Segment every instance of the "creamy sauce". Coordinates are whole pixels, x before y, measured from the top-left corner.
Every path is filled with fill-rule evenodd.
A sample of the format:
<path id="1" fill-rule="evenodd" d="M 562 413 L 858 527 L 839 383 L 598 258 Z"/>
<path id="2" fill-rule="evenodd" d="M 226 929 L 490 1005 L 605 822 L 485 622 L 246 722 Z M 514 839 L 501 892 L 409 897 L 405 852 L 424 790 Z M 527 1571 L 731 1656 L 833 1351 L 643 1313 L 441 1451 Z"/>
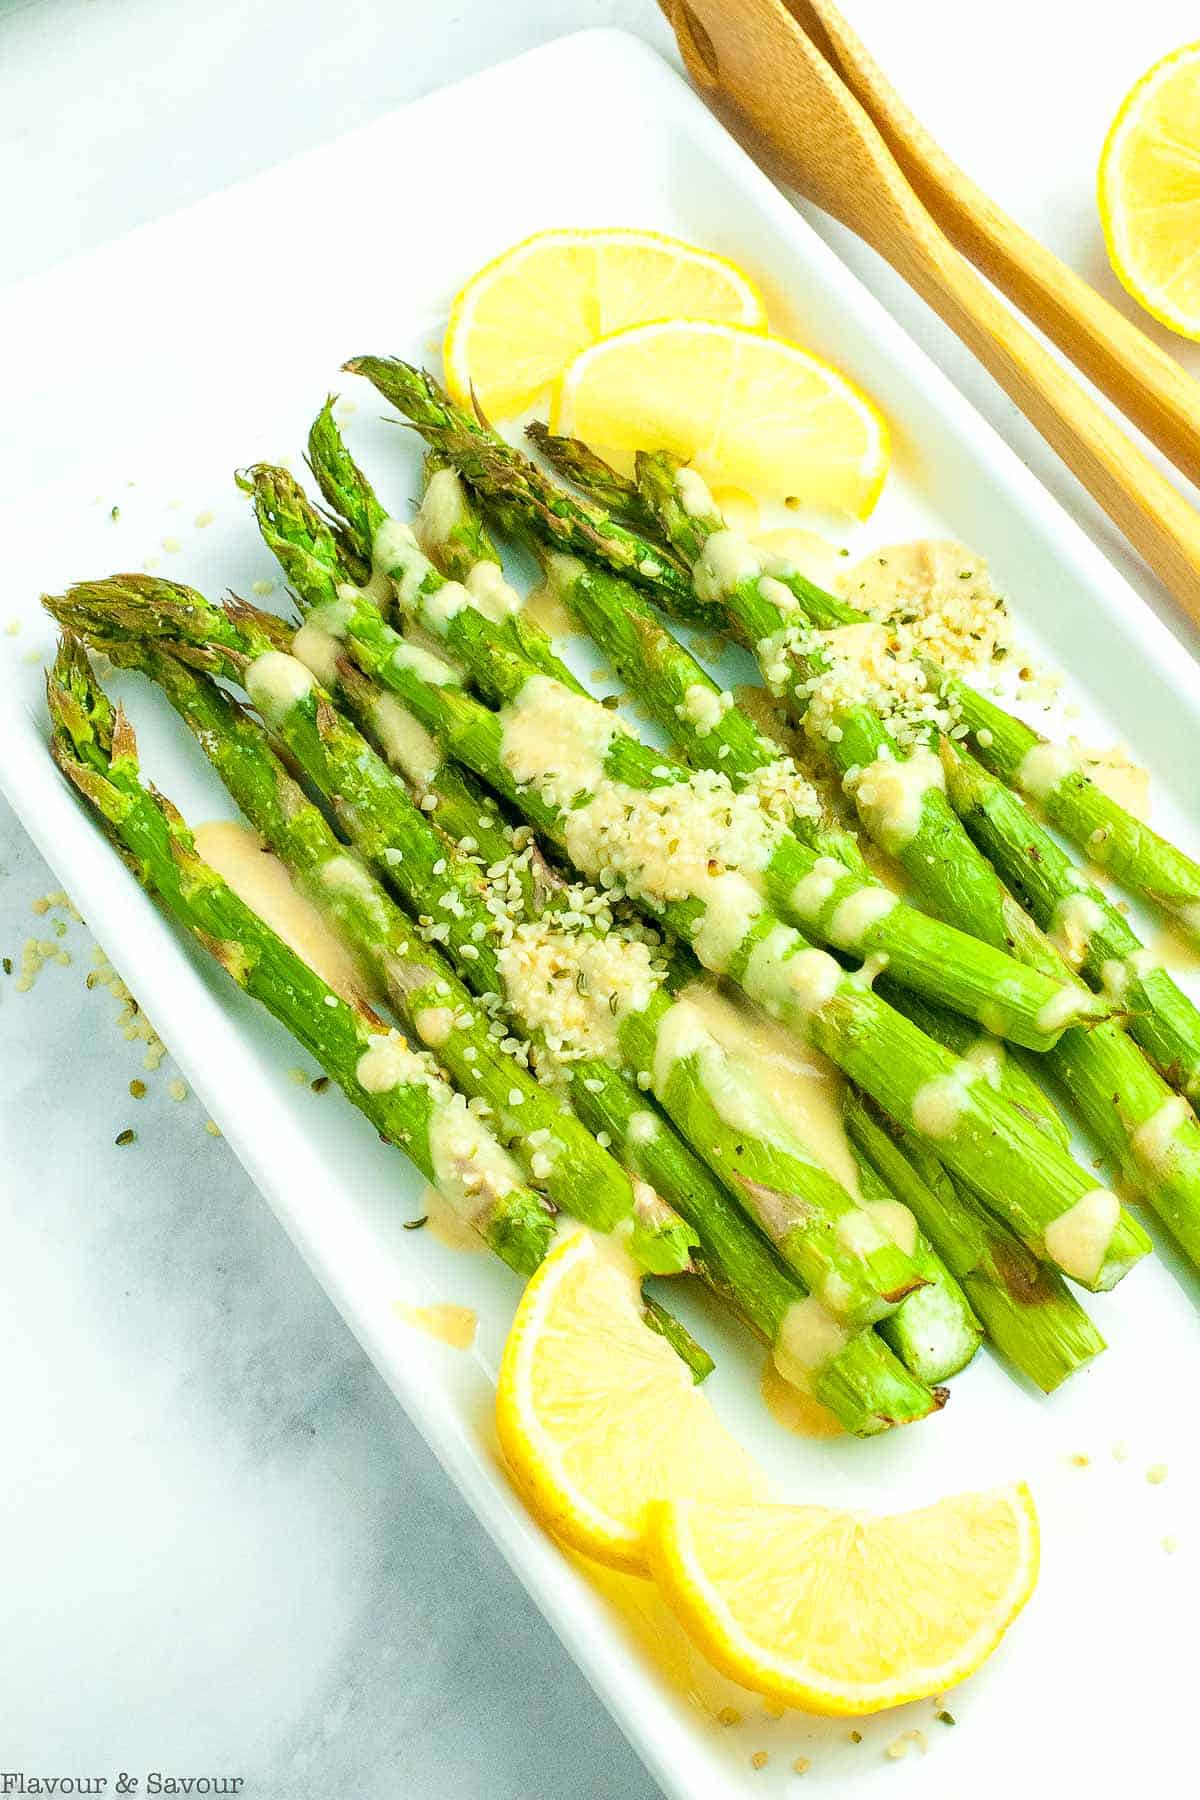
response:
<path id="1" fill-rule="evenodd" d="M 692 468 L 686 466 L 679 469 L 675 478 L 676 491 L 683 510 L 691 517 L 701 517 L 713 515 L 717 510 L 715 498 L 702 477 Z"/>
<path id="2" fill-rule="evenodd" d="M 1125 746 L 1118 744 L 1105 749 L 1088 748 L 1072 737 L 1070 747 L 1083 771 L 1100 790 L 1139 821 L 1147 821 L 1150 813 L 1150 777 L 1148 772 L 1132 760 Z"/>
<path id="3" fill-rule="evenodd" d="M 442 754 L 437 742 L 415 717 L 391 693 L 381 692 L 372 705 L 371 718 L 375 733 L 389 766 L 418 788 L 426 789 L 442 765 Z"/>
<path id="4" fill-rule="evenodd" d="M 1131 1148 L 1135 1157 L 1155 1175 L 1161 1176 L 1168 1172 L 1177 1150 L 1176 1134 L 1194 1117 L 1188 1101 L 1179 1095 L 1172 1095 L 1161 1104 L 1155 1112 L 1136 1129 L 1131 1138 Z"/>
<path id="5" fill-rule="evenodd" d="M 811 1388 L 811 1377 L 829 1364 L 845 1347 L 851 1335 L 848 1329 L 838 1322 L 814 1296 L 792 1303 L 785 1314 L 773 1352 L 773 1359 L 783 1378 L 802 1390 Z"/>
<path id="6" fill-rule="evenodd" d="M 1073 752 L 1051 743 L 1039 743 L 1031 748 L 1022 759 L 1016 771 L 1016 785 L 1033 799 L 1043 799 L 1068 775 L 1079 772 L 1079 761 Z"/>
<path id="7" fill-rule="evenodd" d="M 1156 931 L 1151 937 L 1147 946 L 1149 954 L 1146 966 L 1182 972 L 1200 970 L 1200 945 L 1188 937 L 1176 926 L 1168 924 Z"/>
<path id="8" fill-rule="evenodd" d="M 199 856 L 221 875 L 231 889 L 311 968 L 341 997 L 352 1001 L 369 993 L 369 986 L 356 959 L 326 922 L 320 911 L 296 887 L 284 863 L 267 850 L 260 835 L 242 822 L 221 820 L 196 826 L 193 835 Z"/>
<path id="9" fill-rule="evenodd" d="M 817 533 L 793 527 L 759 532 L 754 535 L 754 543 L 767 552 L 770 557 L 786 563 L 796 572 L 826 591 L 835 591 L 835 584 L 845 565 L 845 559 L 836 546 Z"/>
<path id="10" fill-rule="evenodd" d="M 732 704 L 732 696 L 701 683 L 695 683 L 686 689 L 681 706 L 681 716 L 687 719 L 695 728 L 698 736 L 708 735 L 719 723 Z"/>
<path id="11" fill-rule="evenodd" d="M 884 887 L 863 886 L 839 903 L 829 923 L 828 931 L 830 939 L 839 947 L 851 950 L 859 948 L 866 933 L 897 905 L 897 897 Z"/>
<path id="12" fill-rule="evenodd" d="M 1040 1031 L 1050 1033 L 1061 1031 L 1091 1005 L 1092 997 L 1089 990 L 1064 985 L 1058 992 L 1045 1002 L 1036 1015 L 1035 1024 Z"/>
<path id="13" fill-rule="evenodd" d="M 268 726 L 278 724 L 292 707 L 312 692 L 315 683 L 311 671 L 296 657 L 277 651 L 268 651 L 249 664 L 245 680 L 246 692 Z"/>
<path id="14" fill-rule="evenodd" d="M 419 1216 L 423 1214 L 427 1222 L 423 1228 L 430 1236 L 449 1248 L 471 1254 L 483 1254 L 487 1248 L 485 1241 L 457 1212 L 436 1187 L 428 1186 L 424 1189 L 419 1205 Z"/>
<path id="15" fill-rule="evenodd" d="M 1111 1238 L 1119 1220 L 1120 1206 L 1116 1195 L 1105 1188 L 1096 1188 L 1086 1193 L 1045 1229 L 1044 1240 L 1047 1253 L 1063 1272 L 1082 1282 L 1094 1281 L 1103 1267 Z"/>
<path id="16" fill-rule="evenodd" d="M 728 1055 L 770 1099 L 790 1131 L 808 1150 L 812 1156 L 856 1198 L 860 1195 L 858 1166 L 847 1141 L 842 1118 L 843 1079 L 834 1065 L 761 1012 L 724 995 L 709 983 L 695 982 L 684 990 L 684 999 L 695 1009 L 706 1029 Z"/>
<path id="17" fill-rule="evenodd" d="M 614 715 L 585 696 L 576 695 L 548 676 L 535 675 L 525 682 L 515 702 L 502 711 L 501 761 L 516 782 L 532 786 L 550 805 L 566 810 L 578 793 L 594 791 L 603 780 L 606 755 L 613 738 L 626 729 Z"/>
<path id="18" fill-rule="evenodd" d="M 795 884 L 789 896 L 789 907 L 804 920 L 811 921 L 816 919 L 840 882 L 846 879 L 848 872 L 844 865 L 832 857 L 822 856 L 817 859 L 812 869 Z"/>
<path id="19" fill-rule="evenodd" d="M 755 578 L 763 573 L 767 557 L 741 533 L 728 529 L 712 532 L 704 544 L 702 553 L 693 570 L 693 579 L 697 596 L 703 601 L 718 602 L 727 596 L 744 581 Z"/>
<path id="20" fill-rule="evenodd" d="M 1065 896 L 1056 906 L 1049 935 L 1052 942 L 1066 961 L 1074 968 L 1079 968 L 1086 957 L 1092 934 L 1104 924 L 1104 909 L 1098 901 L 1086 893 L 1076 892 Z"/>
<path id="21" fill-rule="evenodd" d="M 918 749 L 902 760 L 880 757 L 863 769 L 847 787 L 853 786 L 853 797 L 870 831 L 890 853 L 898 853 L 912 840 L 920 827 L 925 796 L 930 790 L 945 790 L 945 776 L 939 757 L 933 751 Z"/>
<path id="22" fill-rule="evenodd" d="M 459 475 L 454 468 L 443 468 L 434 472 L 428 482 L 425 493 L 415 517 L 413 529 L 418 543 L 427 556 L 435 558 L 439 548 L 446 543 L 465 517 L 467 508 L 466 495 Z"/>
<path id="23" fill-rule="evenodd" d="M 915 1216 L 907 1206 L 891 1197 L 882 1197 L 864 1202 L 864 1210 L 868 1212 L 888 1239 L 910 1257 L 916 1252 L 918 1239 L 918 1224 Z"/>
<path id="24" fill-rule="evenodd" d="M 337 662 L 344 648 L 342 640 L 306 622 L 297 630 L 292 641 L 292 654 L 303 663 L 325 688 L 333 691 L 338 681 Z"/>
<path id="25" fill-rule="evenodd" d="M 957 673 L 971 673 L 989 665 L 996 644 L 1009 645 L 1009 625 L 1006 610 L 983 559 L 957 540 L 921 539 L 878 547 L 851 567 L 844 565 L 835 576 L 836 589 L 857 608 L 878 619 L 894 623 L 911 650 L 924 649 Z"/>
<path id="26" fill-rule="evenodd" d="M 477 1330 L 477 1314 L 473 1309 L 449 1303 L 440 1303 L 424 1306 L 415 1306 L 403 1301 L 396 1301 L 395 1311 L 407 1324 L 429 1336 L 460 1350 L 472 1348 Z"/>
<path id="27" fill-rule="evenodd" d="M 583 634 L 583 628 L 567 608 L 555 587 L 550 582 L 543 582 L 530 590 L 524 603 L 523 610 L 526 616 L 554 638 L 564 638 Z"/>
<path id="28" fill-rule="evenodd" d="M 705 886 L 705 910 L 693 937 L 693 948 L 698 959 L 710 972 L 721 973 L 726 969 L 763 904 L 753 884 L 740 874 L 728 872 L 713 878 Z"/>
<path id="29" fill-rule="evenodd" d="M 759 525 L 761 517 L 759 504 L 751 494 L 744 489 L 733 486 L 717 486 L 712 490 L 711 499 L 727 525 L 731 528 L 747 535 L 754 535 Z"/>
<path id="30" fill-rule="evenodd" d="M 492 622 L 499 623 L 521 609 L 521 599 L 517 592 L 505 578 L 502 569 L 497 563 L 484 559 L 475 563 L 467 574 L 466 587 L 478 611 Z"/>
<path id="31" fill-rule="evenodd" d="M 786 1018 L 793 1025 L 800 1024 L 836 994 L 843 978 L 841 966 L 826 952 L 813 948 L 786 954 L 798 940 L 798 934 L 783 925 L 773 929 L 750 953 L 742 983 L 748 993 L 774 1017 Z"/>
<path id="32" fill-rule="evenodd" d="M 761 1399 L 772 1419 L 784 1429 L 796 1435 L 814 1439 L 823 1439 L 843 1435 L 843 1429 L 835 1416 L 810 1393 L 789 1383 L 780 1372 L 772 1358 L 768 1357 L 764 1365 L 760 1386 Z"/>
<path id="33" fill-rule="evenodd" d="M 951 1137 L 957 1129 L 968 1103 L 968 1088 L 974 1071 L 968 1067 L 949 1074 L 934 1077 L 919 1086 L 912 1100 L 912 1123 L 918 1134 L 936 1141 Z"/>

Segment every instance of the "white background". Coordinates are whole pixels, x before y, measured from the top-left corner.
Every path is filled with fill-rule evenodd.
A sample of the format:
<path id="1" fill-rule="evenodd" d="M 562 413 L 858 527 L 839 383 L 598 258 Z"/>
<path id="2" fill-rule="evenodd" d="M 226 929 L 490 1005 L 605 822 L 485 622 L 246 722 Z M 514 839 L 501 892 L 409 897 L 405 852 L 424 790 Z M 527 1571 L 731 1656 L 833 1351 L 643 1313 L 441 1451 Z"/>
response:
<path id="1" fill-rule="evenodd" d="M 80 1774 L 155 1767 L 243 1776 L 253 1797 L 395 1796 L 642 1800 L 656 1789 L 451 1490 L 196 1104 L 166 1098 L 165 1066 L 141 1103 L 127 1095 L 142 1053 L 115 1034 L 111 997 L 83 989 L 91 944 L 72 926 L 70 968 L 48 967 L 27 996 L 0 984 L 0 1265 L 10 1297 L 0 1311 L 0 1379 L 6 1474 L 0 1493 L 0 1767 Z M 214 0 L 188 7 L 144 0 L 0 0 L 0 280 L 15 280 L 348 129 L 442 83 L 580 25 L 623 24 L 670 50 L 651 0 L 465 0 L 436 7 L 407 0 Z M 1095 162 L 1109 117 L 1134 77 L 1197 28 L 1184 0 L 1148 0 L 1108 22 L 1097 8 L 1085 34 L 1071 0 L 1017 0 L 987 11 L 938 0 L 849 0 L 846 10 L 920 115 L 980 182 L 1108 295 L 1129 306 L 1106 267 L 1093 200 Z M 1157 605 L 1161 597 L 1003 398 L 887 271 L 835 226 L 817 223 Z M 25 936 L 46 934 L 29 903 L 55 884 L 0 801 L 0 951 L 17 959 Z M 250 306 L 285 305 L 298 267 L 235 270 Z M 405 188 L 437 167 L 434 145 L 426 169 L 380 170 L 381 226 L 402 233 Z M 103 1305 L 55 1250 L 67 1238 L 106 1274 Z M 321 220 L 301 254 L 359 257 Z M 139 1142 L 121 1151 L 111 1140 L 128 1123 Z M 1199 373 L 1197 348 L 1169 343 Z"/>

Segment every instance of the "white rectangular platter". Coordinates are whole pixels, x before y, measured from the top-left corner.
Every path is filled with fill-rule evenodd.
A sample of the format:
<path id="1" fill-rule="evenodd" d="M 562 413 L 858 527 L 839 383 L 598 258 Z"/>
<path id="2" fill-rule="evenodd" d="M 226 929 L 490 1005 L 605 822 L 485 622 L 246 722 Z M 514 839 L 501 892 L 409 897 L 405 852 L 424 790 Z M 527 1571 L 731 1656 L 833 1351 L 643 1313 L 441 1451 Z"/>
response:
<path id="1" fill-rule="evenodd" d="M 417 449 L 338 368 L 350 353 L 385 350 L 435 362 L 448 299 L 468 272 L 507 244 L 546 225 L 644 224 L 730 253 L 765 284 L 776 322 L 846 368 L 882 405 L 895 429 L 896 465 L 877 516 L 847 539 L 854 550 L 932 529 L 987 554 L 1023 628 L 1072 675 L 1085 742 L 1125 740 L 1152 774 L 1156 822 L 1195 848 L 1200 836 L 1192 783 L 1200 731 L 1200 678 L 1188 658 L 1003 445 L 822 244 L 666 65 L 635 39 L 601 31 L 564 40 L 429 99 L 12 291 L 0 299 L 7 419 L 0 455 L 6 561 L 0 660 L 5 745 L 0 774 L 13 803 L 299 1248 L 458 1486 L 670 1796 L 709 1800 L 823 1793 L 997 1797 L 1021 1783 L 1108 1796 L 1133 1782 L 1174 1794 L 1190 1740 L 1197 1566 L 1196 1288 L 1166 1257 L 1093 1306 L 1111 1350 L 1051 1402 L 1024 1392 L 982 1354 L 937 1420 L 875 1442 L 807 1443 L 774 1427 L 756 1398 L 760 1354 L 695 1298 L 679 1304 L 720 1360 L 709 1390 L 721 1414 L 796 1499 L 896 1509 L 963 1487 L 1028 1476 L 1044 1517 L 1044 1578 L 1026 1617 L 984 1674 L 953 1698 L 954 1730 L 926 1703 L 860 1726 L 780 1718 L 704 1670 L 641 1583 L 594 1581 L 539 1532 L 510 1494 L 490 1425 L 493 1375 L 517 1288 L 503 1268 L 400 1227 L 417 1209 L 419 1182 L 336 1095 L 319 1104 L 287 1079 L 295 1048 L 184 946 L 141 893 L 58 778 L 46 752 L 39 657 L 53 642 L 37 594 L 157 556 L 162 570 L 213 594 L 275 578 L 231 471 L 258 458 L 299 460 L 309 419 L 330 387 L 358 400 L 350 435 L 397 511 L 417 489 Z M 124 683 L 150 773 L 195 822 L 230 809 L 191 742 L 149 691 Z M 479 1311 L 478 1347 L 464 1354 L 414 1333 L 396 1311 L 398 1301 L 458 1301 Z M 885 1753 L 908 1730 L 925 1733 L 901 1760 Z M 1154 1463 L 1169 1465 L 1166 1484 L 1145 1481 Z"/>

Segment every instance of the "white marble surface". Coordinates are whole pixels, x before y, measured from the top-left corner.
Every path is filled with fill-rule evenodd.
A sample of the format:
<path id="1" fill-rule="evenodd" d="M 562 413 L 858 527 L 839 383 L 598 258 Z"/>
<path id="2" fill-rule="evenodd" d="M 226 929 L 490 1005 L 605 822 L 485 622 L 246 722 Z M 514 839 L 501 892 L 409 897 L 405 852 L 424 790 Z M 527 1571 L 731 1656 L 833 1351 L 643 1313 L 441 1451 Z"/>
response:
<path id="1" fill-rule="evenodd" d="M 7 1478 L 0 1486 L 0 1770 L 116 1777 L 120 1771 L 241 1776 L 255 1800 L 445 1796 L 458 1800 L 648 1800 L 654 1786 L 446 1482 L 194 1101 L 169 1099 L 167 1062 L 141 1102 L 128 1096 L 143 1054 L 116 1034 L 110 994 L 84 989 L 91 940 L 72 923 L 69 967 L 47 966 L 28 995 L 0 976 L 0 1261 L 5 1273 L 0 1353 Z M 0 0 L 0 280 L 15 280 L 522 48 L 585 24 L 623 24 L 669 47 L 651 0 L 448 0 L 438 8 L 408 0 L 212 0 L 200 7 L 146 0 Z M 846 7 L 922 116 L 987 187 L 1114 298 L 1091 201 L 1094 164 L 1107 119 L 1134 75 L 1196 29 L 1187 0 L 1150 0 L 1082 40 L 1075 6 L 1020 0 L 986 13 L 945 0 L 855 0 Z M 868 252 L 826 223 L 821 226 L 1081 519 L 1109 545 L 1107 527 L 986 378 Z M 0 952 L 17 960 L 25 937 L 47 935 L 30 902 L 56 884 L 0 801 Z M 259 292 L 285 291 L 285 271 L 245 271 Z M 1155 604 L 1153 583 L 1111 546 Z M 397 208 L 413 171 L 392 171 Z M 119 1149 L 112 1138 L 129 1124 L 138 1141 Z M 1197 349 L 1171 343 L 1200 372 Z"/>

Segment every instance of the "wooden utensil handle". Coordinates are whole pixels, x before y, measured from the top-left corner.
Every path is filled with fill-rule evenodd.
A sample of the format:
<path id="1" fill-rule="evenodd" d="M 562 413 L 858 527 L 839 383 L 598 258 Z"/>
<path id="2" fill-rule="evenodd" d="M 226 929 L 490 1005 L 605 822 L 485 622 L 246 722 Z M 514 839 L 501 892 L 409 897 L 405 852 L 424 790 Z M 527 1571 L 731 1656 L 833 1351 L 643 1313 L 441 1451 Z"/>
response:
<path id="1" fill-rule="evenodd" d="M 974 353 L 1143 556 L 1191 618 L 1200 626 L 1200 516 L 1109 416 L 973 271 L 942 233 L 909 185 L 870 117 L 779 0 L 670 0 L 670 13 L 688 68 L 711 101 L 729 101 L 771 168 L 856 232 L 895 268 Z"/>
<path id="2" fill-rule="evenodd" d="M 832 0 L 788 0 L 789 10 L 811 35 L 870 115 L 923 204 L 958 249 L 1029 318 L 1194 482 L 1200 482 L 1200 387 L 1162 347 L 1010 217 L 950 159 L 909 110 Z"/>
<path id="3" fill-rule="evenodd" d="M 946 240 L 943 254 L 924 244 L 898 244 L 882 252 L 979 359 L 1140 553 L 1193 621 L 1200 626 L 1200 515 L 1098 404 L 970 268 Z"/>

